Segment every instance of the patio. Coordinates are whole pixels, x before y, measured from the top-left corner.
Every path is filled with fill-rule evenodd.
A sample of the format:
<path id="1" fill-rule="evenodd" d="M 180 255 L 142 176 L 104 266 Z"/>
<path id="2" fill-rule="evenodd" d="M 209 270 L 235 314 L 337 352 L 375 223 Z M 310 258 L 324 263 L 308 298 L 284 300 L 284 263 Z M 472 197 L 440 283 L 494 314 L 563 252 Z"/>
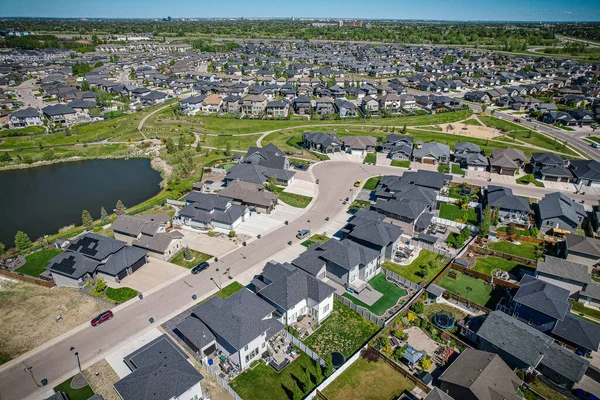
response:
<path id="1" fill-rule="evenodd" d="M 307 314 L 299 318 L 295 325 L 296 330 L 297 328 L 299 338 L 302 339 L 306 337 L 311 335 L 318 327 L 318 323 L 312 315 Z"/>
<path id="2" fill-rule="evenodd" d="M 297 358 L 300 354 L 293 343 L 290 342 L 286 333 L 283 331 L 268 340 L 267 346 L 267 352 L 263 354 L 263 358 L 266 362 L 269 365 L 277 372 L 279 372 Z"/>

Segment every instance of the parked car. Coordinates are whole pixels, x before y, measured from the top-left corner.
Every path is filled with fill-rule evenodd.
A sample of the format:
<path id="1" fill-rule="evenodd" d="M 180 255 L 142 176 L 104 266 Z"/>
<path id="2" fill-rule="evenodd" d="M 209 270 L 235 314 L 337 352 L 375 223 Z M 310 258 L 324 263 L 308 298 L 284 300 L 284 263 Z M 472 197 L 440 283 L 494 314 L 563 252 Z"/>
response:
<path id="1" fill-rule="evenodd" d="M 192 268 L 191 273 L 193 274 L 197 274 L 206 269 L 209 267 L 209 263 L 207 262 L 203 262 Z"/>
<path id="2" fill-rule="evenodd" d="M 306 229 L 302 229 L 304 230 L 300 230 L 296 236 L 296 238 L 300 239 L 304 239 L 305 238 L 310 234 L 310 230 Z"/>
<path id="3" fill-rule="evenodd" d="M 113 318 L 113 314 L 112 311 L 108 310 L 98 315 L 98 316 L 91 320 L 91 325 L 95 327 L 96 326 L 104 322 Z"/>
<path id="4" fill-rule="evenodd" d="M 595 142 L 592 142 L 591 146 L 594 148 L 599 148 L 599 144 Z"/>
<path id="5" fill-rule="evenodd" d="M 354 184 L 354 187 L 360 187 L 362 182 L 361 180 L 357 180 Z"/>
<path id="6" fill-rule="evenodd" d="M 600 398 L 591 393 L 584 390 L 580 388 L 573 390 L 573 393 L 577 398 L 585 400 L 600 400 Z"/>
<path id="7" fill-rule="evenodd" d="M 515 118 L 513 121 L 517 123 L 518 123 L 522 122 L 520 118 Z"/>

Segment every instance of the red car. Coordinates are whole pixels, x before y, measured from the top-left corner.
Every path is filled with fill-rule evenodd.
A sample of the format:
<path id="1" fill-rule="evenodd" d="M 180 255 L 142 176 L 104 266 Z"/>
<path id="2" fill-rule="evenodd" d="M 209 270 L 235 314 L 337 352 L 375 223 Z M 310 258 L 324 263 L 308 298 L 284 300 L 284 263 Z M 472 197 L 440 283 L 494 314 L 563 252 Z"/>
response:
<path id="1" fill-rule="evenodd" d="M 523 122 L 520 120 L 522 119 L 517 118 L 516 117 L 513 121 L 517 123 Z"/>
<path id="2" fill-rule="evenodd" d="M 96 326 L 108 320 L 112 319 L 113 315 L 112 311 L 108 310 L 98 315 L 98 316 L 91 320 L 91 324 L 92 326 Z"/>

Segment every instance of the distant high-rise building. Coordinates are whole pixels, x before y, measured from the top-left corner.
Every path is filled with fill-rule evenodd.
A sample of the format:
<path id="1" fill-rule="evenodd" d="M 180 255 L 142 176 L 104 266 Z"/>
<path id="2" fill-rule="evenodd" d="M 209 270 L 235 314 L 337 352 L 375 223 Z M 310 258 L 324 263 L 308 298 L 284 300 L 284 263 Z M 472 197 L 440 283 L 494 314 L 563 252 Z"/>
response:
<path id="1" fill-rule="evenodd" d="M 343 20 L 339 20 L 338 23 L 338 27 L 342 27 L 344 23 Z"/>
<path id="2" fill-rule="evenodd" d="M 294 22 L 295 21 L 295 17 L 293 16 L 292 15 L 291 21 Z"/>

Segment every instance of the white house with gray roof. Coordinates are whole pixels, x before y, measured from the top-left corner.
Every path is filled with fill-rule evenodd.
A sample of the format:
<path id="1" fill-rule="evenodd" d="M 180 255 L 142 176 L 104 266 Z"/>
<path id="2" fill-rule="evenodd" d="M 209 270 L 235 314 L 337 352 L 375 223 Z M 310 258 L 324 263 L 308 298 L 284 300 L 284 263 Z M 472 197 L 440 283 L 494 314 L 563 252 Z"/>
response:
<path id="1" fill-rule="evenodd" d="M 571 198 L 559 192 L 553 192 L 545 195 L 543 199 L 539 201 L 539 211 L 537 215 L 539 230 L 545 233 L 548 233 L 554 230 L 561 231 L 566 231 L 574 233 L 578 227 L 582 224 L 587 215 L 583 205 Z"/>
<path id="2" fill-rule="evenodd" d="M 187 205 L 177 212 L 174 220 L 177 224 L 203 230 L 217 228 L 228 230 L 233 230 L 250 216 L 248 207 L 232 203 L 231 199 L 215 195 L 198 192 L 191 192 L 185 196 Z"/>

